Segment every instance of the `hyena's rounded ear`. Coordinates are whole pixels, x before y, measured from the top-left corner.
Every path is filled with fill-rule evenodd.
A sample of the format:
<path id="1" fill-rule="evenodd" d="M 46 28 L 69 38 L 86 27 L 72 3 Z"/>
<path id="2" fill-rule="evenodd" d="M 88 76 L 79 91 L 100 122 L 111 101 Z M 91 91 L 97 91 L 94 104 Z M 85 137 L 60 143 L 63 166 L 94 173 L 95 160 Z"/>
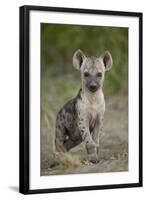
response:
<path id="1" fill-rule="evenodd" d="M 79 48 L 74 54 L 73 57 L 73 65 L 76 69 L 80 70 L 82 64 L 86 56 L 84 54 Z"/>
<path id="2" fill-rule="evenodd" d="M 106 71 L 111 69 L 113 62 L 112 57 L 109 51 L 105 51 L 105 53 L 101 55 L 101 58 L 104 64 L 105 68 Z"/>

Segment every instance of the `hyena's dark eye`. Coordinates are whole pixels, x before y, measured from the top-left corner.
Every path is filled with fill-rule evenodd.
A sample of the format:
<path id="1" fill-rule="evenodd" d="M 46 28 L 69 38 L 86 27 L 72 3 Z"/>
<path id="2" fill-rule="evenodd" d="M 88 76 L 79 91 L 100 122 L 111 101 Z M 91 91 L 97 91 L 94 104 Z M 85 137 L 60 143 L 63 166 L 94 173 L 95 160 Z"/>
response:
<path id="1" fill-rule="evenodd" d="M 85 72 L 84 75 L 85 77 L 89 77 L 91 75 L 87 72 Z"/>
<path id="2" fill-rule="evenodd" d="M 100 72 L 99 72 L 96 74 L 98 75 L 96 76 L 101 78 L 102 77 L 102 73 Z"/>

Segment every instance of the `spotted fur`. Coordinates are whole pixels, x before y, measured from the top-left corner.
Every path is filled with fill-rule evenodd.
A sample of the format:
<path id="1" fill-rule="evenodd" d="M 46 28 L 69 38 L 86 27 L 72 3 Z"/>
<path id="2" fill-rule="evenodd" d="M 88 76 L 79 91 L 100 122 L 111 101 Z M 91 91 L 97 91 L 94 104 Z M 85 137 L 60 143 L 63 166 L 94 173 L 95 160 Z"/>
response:
<path id="1" fill-rule="evenodd" d="M 103 118 L 105 110 L 105 103 L 102 88 L 104 80 L 104 75 L 105 71 L 110 69 L 112 65 L 112 59 L 111 54 L 107 51 L 101 56 L 99 58 L 93 57 L 86 57 L 81 50 L 77 50 L 73 57 L 73 64 L 75 68 L 81 71 L 81 79 L 82 81 L 81 88 L 76 97 L 66 103 L 60 110 L 57 115 L 56 122 L 56 135 L 55 139 L 56 149 L 59 152 L 64 152 L 68 151 L 72 148 L 83 142 L 84 142 L 88 155 L 90 161 L 94 163 L 98 163 L 98 154 L 97 154 L 99 147 L 99 137 L 102 131 L 103 125 Z"/>

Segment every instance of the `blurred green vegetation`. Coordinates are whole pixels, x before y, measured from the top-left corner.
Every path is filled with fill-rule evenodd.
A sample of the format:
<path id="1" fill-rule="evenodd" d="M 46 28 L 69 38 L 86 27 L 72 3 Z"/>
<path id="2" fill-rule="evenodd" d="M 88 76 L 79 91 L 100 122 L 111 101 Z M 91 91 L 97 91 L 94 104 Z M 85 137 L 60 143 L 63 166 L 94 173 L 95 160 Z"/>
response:
<path id="1" fill-rule="evenodd" d="M 41 64 L 42 74 L 48 72 L 49 77 L 53 76 L 57 77 L 64 76 L 65 80 L 68 73 L 72 76 L 68 81 L 74 80 L 79 82 L 80 77 L 80 73 L 75 70 L 72 66 L 72 58 L 73 54 L 78 48 L 82 50 L 85 54 L 89 56 L 89 55 L 100 56 L 105 50 L 109 50 L 111 52 L 113 59 L 113 67 L 111 71 L 106 74 L 105 87 L 105 91 L 108 94 L 112 94 L 117 92 L 121 89 L 127 89 L 128 59 L 128 29 L 126 28 L 105 27 L 89 26 L 75 25 L 45 24 L 41 24 Z M 62 90 L 67 90 L 67 83 L 64 84 Z"/>
<path id="2" fill-rule="evenodd" d="M 80 87 L 80 72 L 73 68 L 72 63 L 72 58 L 74 53 L 77 49 L 81 49 L 87 56 L 93 55 L 99 57 L 105 50 L 109 50 L 111 52 L 113 59 L 113 66 L 111 70 L 105 74 L 104 92 L 106 97 L 111 96 L 121 91 L 128 91 L 128 28 L 106 27 L 75 25 L 51 24 L 46 24 L 42 23 L 41 26 L 41 104 L 42 116 L 48 112 L 47 116 L 51 124 L 55 122 L 55 116 L 58 111 L 63 104 L 68 100 L 74 97 L 77 93 Z"/>

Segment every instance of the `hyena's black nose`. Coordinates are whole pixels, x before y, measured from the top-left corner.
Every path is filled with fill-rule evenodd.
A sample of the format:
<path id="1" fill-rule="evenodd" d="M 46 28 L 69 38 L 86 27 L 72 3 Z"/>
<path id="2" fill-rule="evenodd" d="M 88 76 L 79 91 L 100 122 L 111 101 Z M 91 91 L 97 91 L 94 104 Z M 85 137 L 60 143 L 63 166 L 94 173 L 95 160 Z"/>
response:
<path id="1" fill-rule="evenodd" d="M 93 92 L 97 90 L 97 86 L 95 85 L 90 85 L 90 90 Z"/>

